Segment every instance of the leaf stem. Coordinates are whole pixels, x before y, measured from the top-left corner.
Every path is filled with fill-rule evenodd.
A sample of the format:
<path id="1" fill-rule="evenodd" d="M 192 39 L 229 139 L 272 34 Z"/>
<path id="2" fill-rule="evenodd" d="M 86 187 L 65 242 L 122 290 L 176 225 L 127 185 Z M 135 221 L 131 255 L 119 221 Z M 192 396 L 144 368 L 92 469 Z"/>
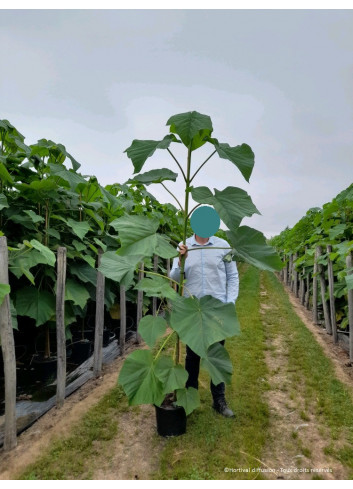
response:
<path id="1" fill-rule="evenodd" d="M 174 330 L 167 336 L 166 340 L 165 340 L 157 353 L 157 354 L 154 359 L 155 362 L 164 348 L 166 344 L 172 335 L 176 333 Z"/>
<path id="2" fill-rule="evenodd" d="M 182 212 L 183 210 L 183 209 L 179 201 L 176 197 L 163 183 L 164 182 L 160 182 L 161 184 L 174 199 L 175 199 L 179 206 L 181 210 Z"/>
<path id="3" fill-rule="evenodd" d="M 186 177 L 184 172 L 181 166 L 175 157 L 172 153 L 168 147 L 167 150 L 177 164 L 181 171 L 184 179 L 186 182 Z"/>
<path id="4" fill-rule="evenodd" d="M 234 249 L 231 247 L 217 247 L 207 246 L 209 247 L 204 247 L 188 248 L 189 249 L 186 251 L 190 252 L 188 251 L 193 251 L 203 249 Z"/>
<path id="5" fill-rule="evenodd" d="M 189 185 L 190 184 L 196 175 L 201 169 L 209 160 L 216 152 L 216 149 L 200 166 L 194 174 L 189 181 Z"/>
<path id="6" fill-rule="evenodd" d="M 171 278 L 164 275 L 160 274 L 156 272 L 152 272 L 145 270 L 138 269 L 138 271 L 144 271 L 144 273 L 154 275 L 159 276 L 172 282 L 177 283 L 175 284 L 180 285 L 179 282 L 176 281 Z M 193 296 L 187 287 L 184 284 L 184 288 L 189 292 L 191 298 L 193 298 Z"/>
<path id="7" fill-rule="evenodd" d="M 189 217 L 196 208 L 202 205 L 200 202 L 199 204 L 198 204 L 195 206 L 193 208 L 189 213 L 187 217 L 188 219 Z"/>

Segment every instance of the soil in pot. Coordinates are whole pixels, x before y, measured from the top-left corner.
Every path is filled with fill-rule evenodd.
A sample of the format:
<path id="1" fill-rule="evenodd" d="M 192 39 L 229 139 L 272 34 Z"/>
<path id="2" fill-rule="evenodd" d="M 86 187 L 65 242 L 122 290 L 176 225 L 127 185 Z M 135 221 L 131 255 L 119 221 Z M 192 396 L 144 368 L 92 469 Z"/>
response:
<path id="1" fill-rule="evenodd" d="M 159 435 L 164 437 L 173 436 L 178 436 L 184 434 L 186 431 L 186 414 L 184 408 L 180 406 L 176 406 L 172 401 L 170 397 L 167 397 L 161 406 L 155 406 L 156 414 L 157 427 L 157 431 Z"/>

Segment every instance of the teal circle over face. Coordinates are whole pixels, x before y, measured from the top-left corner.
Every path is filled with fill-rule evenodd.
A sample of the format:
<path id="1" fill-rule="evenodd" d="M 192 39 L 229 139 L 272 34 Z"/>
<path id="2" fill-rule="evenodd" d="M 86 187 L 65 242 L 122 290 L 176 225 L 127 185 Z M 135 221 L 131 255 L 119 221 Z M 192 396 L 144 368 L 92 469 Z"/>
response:
<path id="1" fill-rule="evenodd" d="M 203 206 L 196 209 L 193 213 L 190 220 L 191 227 L 195 234 L 200 237 L 205 238 L 213 236 L 219 229 L 220 225 L 220 218 L 217 212 L 214 208 L 207 206 Z"/>

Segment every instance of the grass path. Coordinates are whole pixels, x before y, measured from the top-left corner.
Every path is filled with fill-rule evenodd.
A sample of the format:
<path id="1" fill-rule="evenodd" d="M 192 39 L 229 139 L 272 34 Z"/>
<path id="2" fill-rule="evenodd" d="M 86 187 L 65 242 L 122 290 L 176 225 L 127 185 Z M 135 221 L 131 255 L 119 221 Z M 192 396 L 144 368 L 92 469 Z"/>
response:
<path id="1" fill-rule="evenodd" d="M 44 456 L 33 463 L 18 477 L 28 479 L 85 479 L 269 479 L 353 479 L 353 391 L 337 379 L 333 366 L 312 334 L 296 315 L 285 291 L 274 275 L 246 266 L 241 266 L 241 287 L 237 308 L 242 330 L 241 335 L 225 342 L 233 362 L 234 372 L 231 385 L 226 388 L 227 400 L 236 415 L 236 419 L 225 419 L 213 411 L 208 376 L 202 372 L 200 378 L 201 407 L 189 416 L 187 433 L 179 438 L 163 439 L 156 434 L 153 408 L 149 406 L 127 408 L 126 398 L 118 386 L 109 392 L 73 429 L 71 436 L 56 440 Z"/>

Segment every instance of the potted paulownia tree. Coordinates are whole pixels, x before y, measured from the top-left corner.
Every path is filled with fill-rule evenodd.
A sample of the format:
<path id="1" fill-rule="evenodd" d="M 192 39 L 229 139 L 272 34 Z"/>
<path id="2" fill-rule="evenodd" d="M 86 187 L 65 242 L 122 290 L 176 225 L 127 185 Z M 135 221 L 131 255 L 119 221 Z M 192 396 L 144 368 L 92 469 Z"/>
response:
<path id="1" fill-rule="evenodd" d="M 159 434 L 176 435 L 185 431 L 185 417 L 199 406 L 199 395 L 197 389 L 185 387 L 188 375 L 181 363 L 180 342 L 186 344 L 201 357 L 201 366 L 206 369 L 215 385 L 221 382 L 231 383 L 232 365 L 227 350 L 218 342 L 241 332 L 234 304 L 226 304 L 211 296 L 204 296 L 199 299 L 194 296 L 184 297 L 181 292 L 188 287 L 183 278 L 185 254 L 181 260 L 181 267 L 178 294 L 170 285 L 173 279 L 154 272 L 146 272 L 147 276 L 134 287 L 143 290 L 147 295 L 158 297 L 167 302 L 166 317 L 147 315 L 139 323 L 139 333 L 149 347 L 134 351 L 126 359 L 119 375 L 119 381 L 128 397 L 130 405 L 155 404 L 157 411 L 157 426 Z M 202 204 L 213 206 L 228 229 L 225 233 L 231 245 L 224 259 L 245 261 L 262 269 L 273 271 L 281 268 L 281 261 L 272 247 L 268 246 L 262 233 L 247 226 L 239 226 L 243 217 L 259 213 L 248 194 L 242 189 L 230 186 L 221 190 L 195 186 L 194 178 L 214 154 L 228 160 L 238 168 L 248 182 L 254 165 L 254 153 L 247 144 L 232 147 L 225 143 L 221 143 L 212 136 L 213 129 L 210 117 L 194 111 L 172 116 L 167 123 L 171 132 L 160 141 L 146 140 L 134 140 L 126 151 L 134 166 L 134 177 L 129 181 L 147 184 L 160 183 L 166 188 L 164 182 L 168 180 L 175 181 L 178 174 L 164 168 L 140 173 L 145 162 L 158 149 L 166 150 L 178 167 L 185 182 L 185 202 L 183 207 L 174 195 L 167 189 L 177 202 L 184 215 L 184 231 L 180 239 L 185 245 L 188 219 L 195 208 Z M 134 274 L 140 263 L 156 254 L 165 259 L 177 256 L 176 246 L 170 243 L 167 236 L 157 233 L 159 219 L 152 217 L 125 215 L 110 223 L 118 233 L 122 247 L 115 251 L 108 251 L 103 255 L 100 269 L 105 276 L 118 281 L 127 287 L 132 286 Z M 196 170 L 192 166 L 193 152 L 205 144 L 211 145 L 212 153 Z M 186 161 L 183 167 L 169 148 L 172 143 L 185 145 Z M 162 409 L 169 418 L 175 413 L 177 419 L 171 419 L 171 427 L 166 427 L 160 419 Z M 174 338 L 174 353 L 167 355 L 164 346 Z M 181 409 L 184 417 L 184 427 L 177 428 Z M 189 195 L 199 204 L 190 210 Z M 170 406 L 165 406 L 166 400 L 170 400 Z"/>

